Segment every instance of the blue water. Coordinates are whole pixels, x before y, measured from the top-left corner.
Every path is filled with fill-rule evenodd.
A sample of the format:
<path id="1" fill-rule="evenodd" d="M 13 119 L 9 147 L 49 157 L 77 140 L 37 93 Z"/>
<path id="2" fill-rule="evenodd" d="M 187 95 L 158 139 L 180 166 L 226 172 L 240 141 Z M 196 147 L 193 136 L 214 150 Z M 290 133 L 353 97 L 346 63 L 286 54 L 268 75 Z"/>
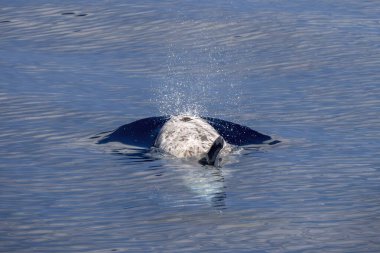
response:
<path id="1" fill-rule="evenodd" d="M 206 1 L 135 1 L 4 1 L 0 2 L 0 252 L 380 252 L 380 4 L 376 1 Z M 219 169 L 206 168 L 122 145 L 96 145 L 89 137 L 144 117 L 183 112 L 188 111 L 235 122 L 280 139 L 282 144 L 266 147 L 245 149 L 231 156 L 228 163 Z"/>

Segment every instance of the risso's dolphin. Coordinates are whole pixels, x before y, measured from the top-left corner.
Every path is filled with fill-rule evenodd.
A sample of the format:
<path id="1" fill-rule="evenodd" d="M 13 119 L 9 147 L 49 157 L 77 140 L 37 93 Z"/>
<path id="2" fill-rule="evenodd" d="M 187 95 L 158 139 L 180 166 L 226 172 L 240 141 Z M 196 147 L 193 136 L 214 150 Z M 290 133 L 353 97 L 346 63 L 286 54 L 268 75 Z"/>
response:
<path id="1" fill-rule="evenodd" d="M 145 118 L 122 126 L 106 135 L 97 142 L 100 144 L 111 142 L 118 142 L 129 145 L 146 148 L 150 148 L 154 147 L 163 152 L 179 158 L 195 160 L 204 165 L 213 165 L 218 166 L 221 160 L 222 154 L 230 153 L 234 146 L 241 146 L 257 144 L 266 144 L 273 145 L 280 141 L 274 140 L 269 136 L 262 134 L 245 126 L 214 118 L 185 115 L 177 115 L 175 116 L 165 116 Z"/>

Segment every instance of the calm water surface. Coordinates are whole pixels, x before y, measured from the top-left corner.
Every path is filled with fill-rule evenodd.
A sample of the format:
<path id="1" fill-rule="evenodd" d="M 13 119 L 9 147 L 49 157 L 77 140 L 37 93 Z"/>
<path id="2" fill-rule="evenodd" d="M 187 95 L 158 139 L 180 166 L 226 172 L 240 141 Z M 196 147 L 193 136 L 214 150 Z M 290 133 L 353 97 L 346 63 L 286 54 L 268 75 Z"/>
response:
<path id="1" fill-rule="evenodd" d="M 0 252 L 319 252 L 380 252 L 380 3 L 376 1 L 242 1 L 137 1 L 3 1 L 0 6 Z M 282 140 L 281 144 L 268 148 L 251 147 L 231 156 L 228 163 L 220 169 L 207 168 L 160 156 L 144 150 L 116 145 L 96 145 L 89 137 L 141 118 L 190 111 L 243 124 Z"/>

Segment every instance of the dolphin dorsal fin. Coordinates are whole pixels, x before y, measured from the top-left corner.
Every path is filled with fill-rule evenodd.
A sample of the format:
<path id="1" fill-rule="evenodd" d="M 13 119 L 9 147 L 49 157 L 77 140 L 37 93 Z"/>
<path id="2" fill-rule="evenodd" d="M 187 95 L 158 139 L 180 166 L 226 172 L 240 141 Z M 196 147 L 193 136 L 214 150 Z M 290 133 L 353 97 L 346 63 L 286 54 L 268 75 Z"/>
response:
<path id="1" fill-rule="evenodd" d="M 202 164 L 206 165 L 210 165 L 215 166 L 215 163 L 219 153 L 224 146 L 225 142 L 222 136 L 219 136 L 213 143 L 210 148 L 205 157 L 200 160 L 199 162 Z"/>

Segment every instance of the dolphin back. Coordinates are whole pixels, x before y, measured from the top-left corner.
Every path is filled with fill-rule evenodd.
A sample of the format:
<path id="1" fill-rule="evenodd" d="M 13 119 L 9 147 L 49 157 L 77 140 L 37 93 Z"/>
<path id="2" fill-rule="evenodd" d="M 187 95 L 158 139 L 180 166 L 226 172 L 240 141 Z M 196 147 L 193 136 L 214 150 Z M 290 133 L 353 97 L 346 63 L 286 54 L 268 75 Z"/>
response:
<path id="1" fill-rule="evenodd" d="M 170 118 L 170 116 L 161 116 L 157 117 L 152 117 L 141 119 L 125 125 L 121 126 L 98 141 L 97 144 L 102 144 L 112 142 L 117 142 L 138 147 L 149 148 L 153 146 L 161 128 Z M 279 141 L 273 139 L 269 136 L 258 132 L 246 126 L 219 119 L 207 117 L 201 117 L 205 120 L 222 136 L 227 143 L 238 146 L 241 146 L 257 144 L 267 144 L 272 145 L 278 143 Z"/>
<path id="2" fill-rule="evenodd" d="M 224 140 L 230 144 L 238 146 L 250 145 L 259 144 L 264 144 L 264 143 L 272 145 L 280 142 L 273 139 L 269 136 L 258 132 L 246 126 L 241 125 L 227 121 L 219 119 L 207 117 L 203 117 L 207 122 L 216 129 L 219 134 L 224 138 Z"/>
<path id="3" fill-rule="evenodd" d="M 110 142 L 118 142 L 129 145 L 146 148 L 149 148 L 154 145 L 155 140 L 162 126 L 166 123 L 169 118 L 168 116 L 162 116 L 158 117 L 153 117 L 141 119 L 125 125 L 121 126 L 100 140 L 99 139 L 98 144 L 102 144 Z"/>

